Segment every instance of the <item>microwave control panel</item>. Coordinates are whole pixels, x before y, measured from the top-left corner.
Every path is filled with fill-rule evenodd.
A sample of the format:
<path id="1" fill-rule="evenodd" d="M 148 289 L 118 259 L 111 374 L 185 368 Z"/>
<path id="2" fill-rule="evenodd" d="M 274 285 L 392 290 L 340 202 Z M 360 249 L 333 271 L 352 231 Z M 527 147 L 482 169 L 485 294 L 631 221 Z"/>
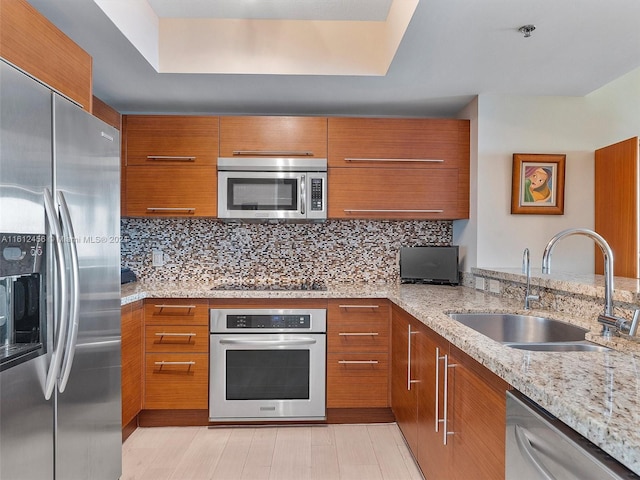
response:
<path id="1" fill-rule="evenodd" d="M 323 211 L 323 185 L 324 179 L 320 178 L 311 178 L 311 211 Z"/>

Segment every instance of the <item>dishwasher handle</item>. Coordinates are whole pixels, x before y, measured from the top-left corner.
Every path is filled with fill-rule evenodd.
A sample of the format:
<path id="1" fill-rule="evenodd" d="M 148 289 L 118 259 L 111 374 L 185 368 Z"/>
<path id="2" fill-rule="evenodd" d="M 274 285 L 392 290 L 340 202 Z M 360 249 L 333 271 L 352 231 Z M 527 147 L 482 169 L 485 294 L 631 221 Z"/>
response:
<path id="1" fill-rule="evenodd" d="M 533 465 L 541 475 L 541 480 L 557 480 L 538 458 L 535 452 L 535 446 L 530 441 L 526 434 L 526 430 L 518 424 L 513 426 L 517 445 L 519 450 L 526 459 L 528 459 L 529 463 Z"/>

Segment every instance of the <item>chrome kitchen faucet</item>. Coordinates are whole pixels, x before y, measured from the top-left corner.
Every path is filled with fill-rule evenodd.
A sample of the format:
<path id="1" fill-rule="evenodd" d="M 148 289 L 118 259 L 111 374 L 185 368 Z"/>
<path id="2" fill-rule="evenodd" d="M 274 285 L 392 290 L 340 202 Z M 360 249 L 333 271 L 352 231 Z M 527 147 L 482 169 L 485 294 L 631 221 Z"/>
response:
<path id="1" fill-rule="evenodd" d="M 528 248 L 525 248 L 523 252 L 522 267 L 522 273 L 526 274 L 526 285 L 524 301 L 524 309 L 529 311 L 530 307 L 530 301 L 540 301 L 540 295 L 532 295 L 531 292 L 530 282 L 531 278 L 530 253 Z"/>
<path id="2" fill-rule="evenodd" d="M 583 235 L 593 239 L 600 248 L 603 254 L 604 264 L 605 298 L 604 313 L 598 316 L 598 322 L 603 324 L 603 335 L 608 336 L 620 332 L 626 333 L 630 336 L 636 335 L 640 318 L 640 310 L 636 308 L 633 318 L 631 322 L 623 318 L 613 315 L 613 299 L 612 301 L 614 286 L 613 265 L 613 253 L 610 247 L 604 238 L 597 233 L 591 230 L 583 228 L 572 228 L 560 232 L 551 238 L 544 250 L 542 261 L 542 274 L 549 274 L 551 271 L 551 257 L 553 249 L 559 240 L 572 235 Z"/>

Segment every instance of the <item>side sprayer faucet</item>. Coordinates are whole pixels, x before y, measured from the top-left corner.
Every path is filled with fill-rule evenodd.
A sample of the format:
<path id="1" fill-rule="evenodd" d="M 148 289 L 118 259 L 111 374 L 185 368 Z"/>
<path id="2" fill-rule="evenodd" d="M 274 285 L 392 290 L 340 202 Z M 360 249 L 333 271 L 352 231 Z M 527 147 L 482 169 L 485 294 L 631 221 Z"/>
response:
<path id="1" fill-rule="evenodd" d="M 524 301 L 524 309 L 529 311 L 530 307 L 530 301 L 540 301 L 540 295 L 532 295 L 531 292 L 530 282 L 531 278 L 530 255 L 529 249 L 525 248 L 523 252 L 522 267 L 522 273 L 526 275 L 526 287 Z"/>
<path id="2" fill-rule="evenodd" d="M 603 335 L 609 336 L 613 333 L 622 332 L 632 336 L 636 335 L 640 318 L 640 310 L 635 311 L 632 322 L 630 322 L 623 318 L 617 317 L 613 314 L 613 293 L 614 287 L 613 264 L 613 253 L 610 247 L 604 238 L 597 233 L 591 230 L 583 228 L 572 228 L 560 232 L 551 238 L 544 250 L 542 261 L 542 273 L 547 274 L 551 273 L 551 257 L 553 249 L 559 240 L 572 235 L 583 235 L 593 239 L 600 248 L 604 257 L 605 297 L 604 313 L 598 316 L 598 322 L 603 324 Z"/>

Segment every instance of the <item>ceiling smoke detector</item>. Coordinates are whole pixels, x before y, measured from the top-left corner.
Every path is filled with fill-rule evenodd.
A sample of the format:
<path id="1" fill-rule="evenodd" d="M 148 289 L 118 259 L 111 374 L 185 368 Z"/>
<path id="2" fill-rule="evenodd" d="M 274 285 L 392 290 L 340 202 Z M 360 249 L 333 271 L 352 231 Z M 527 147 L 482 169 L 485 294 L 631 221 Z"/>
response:
<path id="1" fill-rule="evenodd" d="M 520 27 L 518 30 L 519 32 L 523 33 L 524 37 L 526 38 L 530 37 L 532 32 L 536 29 L 535 25 L 531 24 L 527 25 L 525 25 Z"/>

